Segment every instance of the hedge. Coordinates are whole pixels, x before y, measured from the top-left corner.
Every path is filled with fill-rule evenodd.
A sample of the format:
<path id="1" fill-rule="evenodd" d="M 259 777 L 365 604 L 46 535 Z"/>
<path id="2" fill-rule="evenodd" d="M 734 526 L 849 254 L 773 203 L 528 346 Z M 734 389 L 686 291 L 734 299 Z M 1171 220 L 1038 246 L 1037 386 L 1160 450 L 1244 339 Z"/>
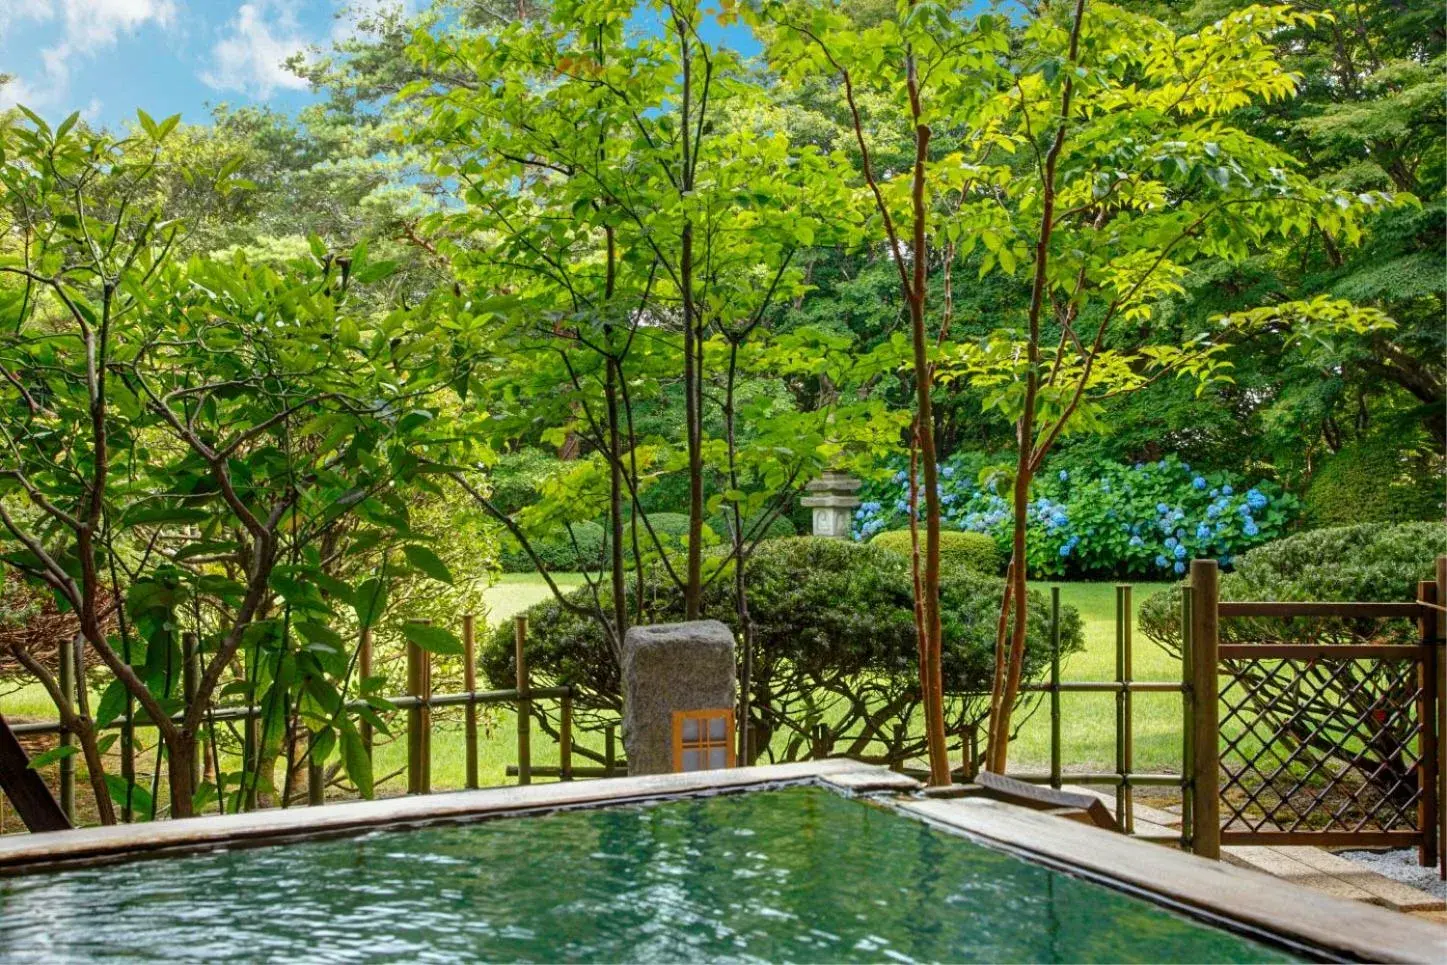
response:
<path id="1" fill-rule="evenodd" d="M 940 551 L 942 564 L 958 565 L 978 573 L 998 574 L 1002 567 L 1001 554 L 994 538 L 982 533 L 950 531 L 941 531 Z M 907 559 L 912 553 L 912 539 L 909 529 L 885 531 L 870 539 L 870 544 L 892 552 L 903 554 Z M 924 535 L 922 530 L 920 534 L 922 553 Z"/>
<path id="2" fill-rule="evenodd" d="M 762 542 L 746 566 L 755 649 L 753 671 L 754 728 L 764 757 L 790 761 L 818 753 L 842 754 L 897 765 L 923 754 L 923 736 L 908 722 L 919 719 L 918 667 L 909 566 L 898 553 L 839 539 L 800 537 Z M 986 716 L 987 697 L 959 695 L 988 691 L 992 674 L 995 625 L 1003 586 L 1001 579 L 952 565 L 945 570 L 941 595 L 944 642 L 942 668 L 949 699 L 947 725 L 955 739 Z M 581 729 L 598 728 L 622 709 L 617 662 L 591 618 L 570 612 L 551 599 L 529 610 L 528 660 L 535 681 L 577 687 L 574 706 Z M 646 573 L 642 592 L 645 624 L 682 620 L 682 594 L 656 567 Z M 1045 597 L 1030 593 L 1025 678 L 1038 679 L 1049 663 L 1049 615 Z M 506 687 L 515 678 L 512 628 L 500 627 L 485 639 L 479 662 L 493 684 Z M 719 579 L 705 591 L 702 612 L 738 630 L 730 580 Z M 1061 626 L 1062 648 L 1070 653 L 1083 646 L 1079 613 L 1065 606 Z M 592 595 L 586 587 L 572 594 L 572 602 L 591 607 Z M 598 588 L 605 611 L 610 606 L 607 586 Z M 556 728 L 554 719 L 542 717 L 544 728 Z M 637 589 L 630 580 L 630 600 Z"/>
<path id="3" fill-rule="evenodd" d="M 1308 512 L 1315 523 L 1326 526 L 1337 526 L 1371 522 L 1384 523 L 1443 519 L 1443 479 L 1402 462 L 1399 440 L 1377 439 L 1349 446 L 1325 459 L 1313 475 L 1305 495 Z"/>
<path id="4" fill-rule="evenodd" d="M 583 570 L 597 571 L 605 565 L 606 531 L 602 525 L 592 521 L 584 521 L 570 525 L 571 535 L 565 530 L 545 537 L 530 540 L 532 547 L 549 571 L 568 572 Z M 516 541 L 508 538 L 500 551 L 499 560 L 503 572 L 531 572 L 535 570 L 533 561 Z"/>

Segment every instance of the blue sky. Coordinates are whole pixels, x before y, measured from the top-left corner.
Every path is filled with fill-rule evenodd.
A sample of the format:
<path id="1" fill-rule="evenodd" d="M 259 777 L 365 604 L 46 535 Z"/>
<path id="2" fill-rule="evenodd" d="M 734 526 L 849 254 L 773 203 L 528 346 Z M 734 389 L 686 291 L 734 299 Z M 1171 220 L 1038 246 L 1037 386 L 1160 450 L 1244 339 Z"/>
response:
<path id="1" fill-rule="evenodd" d="M 324 47 L 355 28 L 356 18 L 372 9 L 406 3 L 419 8 L 422 0 L 0 0 L 0 72 L 17 78 L 0 90 L 0 109 L 20 102 L 55 123 L 76 109 L 90 122 L 114 126 L 133 119 L 138 106 L 157 118 L 179 112 L 189 122 L 205 121 L 208 103 L 265 103 L 284 110 L 296 109 L 311 98 L 303 82 L 280 66 L 289 53 L 312 46 Z M 739 41 L 739 31 L 729 31 L 726 40 Z"/>
<path id="2" fill-rule="evenodd" d="M 323 44 L 355 23 L 348 10 L 359 5 L 341 0 L 0 0 L 0 71 L 18 78 L 0 90 L 0 107 L 20 102 L 54 121 L 77 109 L 94 122 L 112 124 L 133 118 L 138 105 L 157 118 L 179 112 L 188 121 L 204 121 L 208 102 L 266 103 L 293 109 L 309 99 L 303 83 L 280 65 L 287 54 L 312 44 Z"/>

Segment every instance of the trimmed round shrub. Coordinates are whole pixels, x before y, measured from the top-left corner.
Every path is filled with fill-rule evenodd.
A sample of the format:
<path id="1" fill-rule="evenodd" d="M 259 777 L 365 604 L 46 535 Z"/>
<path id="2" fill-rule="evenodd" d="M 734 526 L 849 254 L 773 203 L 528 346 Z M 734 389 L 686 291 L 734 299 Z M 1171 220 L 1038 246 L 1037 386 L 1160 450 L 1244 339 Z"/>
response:
<path id="1" fill-rule="evenodd" d="M 998 574 L 1002 567 L 1000 551 L 993 537 L 982 533 L 949 531 L 941 531 L 940 553 L 942 565 L 957 565 L 978 573 Z M 871 540 L 869 544 L 909 557 L 912 553 L 912 542 L 910 530 L 904 529 L 880 533 Z M 924 534 L 922 530 L 920 536 L 922 553 Z"/>
<path id="2" fill-rule="evenodd" d="M 647 514 L 647 521 L 655 533 L 661 538 L 669 538 L 680 545 L 687 539 L 689 524 L 689 517 L 684 513 L 659 512 Z M 708 535 L 705 531 L 705 540 Z M 705 524 L 706 531 L 709 527 Z M 665 539 L 666 543 L 670 541 Z"/>
<path id="3" fill-rule="evenodd" d="M 1401 602 L 1414 599 L 1418 581 L 1434 577 L 1435 556 L 1447 552 L 1447 524 L 1419 522 L 1388 525 L 1374 523 L 1314 530 L 1281 539 L 1250 551 L 1237 558 L 1235 571 L 1221 576 L 1219 589 L 1222 600 L 1337 601 Z M 1141 630 L 1173 654 L 1180 654 L 1180 586 L 1174 586 L 1150 596 L 1140 606 Z M 1222 628 L 1244 642 L 1277 638 L 1284 632 L 1278 620 L 1231 621 Z M 1339 636 L 1355 629 L 1333 620 L 1311 620 L 1290 627 L 1291 638 L 1305 642 Z"/>
<path id="4" fill-rule="evenodd" d="M 924 753 L 919 721 L 918 661 L 909 566 L 900 554 L 839 539 L 800 537 L 762 542 L 746 565 L 754 647 L 752 689 L 755 756 L 788 761 L 821 754 L 842 754 L 897 765 Z M 1001 579 L 950 565 L 942 580 L 943 676 L 948 694 L 947 726 L 956 743 L 965 728 L 984 720 L 993 668 L 994 635 L 1003 586 Z M 593 619 L 550 600 L 529 609 L 528 659 L 534 679 L 578 688 L 574 706 L 580 728 L 597 728 L 621 711 L 618 662 Z M 646 571 L 642 594 L 645 624 L 682 620 L 682 593 L 657 567 Z M 1049 664 L 1049 612 L 1044 596 L 1030 593 L 1024 678 L 1037 679 Z M 479 662 L 490 680 L 503 687 L 515 678 L 512 627 L 504 625 L 486 638 Z M 707 587 L 702 613 L 739 630 L 730 579 L 719 579 Z M 1062 649 L 1069 653 L 1083 646 L 1079 613 L 1067 606 L 1062 612 Z M 591 611 L 593 594 L 585 587 L 571 595 L 571 603 Z M 604 610 L 610 605 L 607 585 L 597 588 Z M 543 727 L 555 731 L 556 720 L 542 716 Z M 637 584 L 629 583 L 631 601 Z"/>
<path id="5" fill-rule="evenodd" d="M 1391 523 L 1418 520 L 1440 520 L 1443 516 L 1443 481 L 1441 477 L 1424 471 L 1418 466 L 1403 462 L 1401 445 L 1397 440 L 1377 439 L 1347 447 L 1325 459 L 1312 477 L 1304 500 L 1313 521 L 1326 527 L 1361 523 Z"/>
<path id="6" fill-rule="evenodd" d="M 591 521 L 581 521 L 548 536 L 531 540 L 531 545 L 548 571 L 563 572 L 587 570 L 596 572 L 605 565 L 606 531 L 602 525 Z M 503 572 L 534 572 L 534 562 L 515 540 L 507 537 L 498 556 Z"/>
<path id="7" fill-rule="evenodd" d="M 786 538 L 798 535 L 797 529 L 788 516 L 781 513 L 777 515 L 768 523 L 760 537 L 763 540 Z M 730 537 L 733 517 L 730 512 L 721 512 L 708 521 L 708 525 L 726 543 L 730 541 Z M 743 519 L 743 529 L 746 536 L 752 533 L 760 521 L 760 515 Z"/>

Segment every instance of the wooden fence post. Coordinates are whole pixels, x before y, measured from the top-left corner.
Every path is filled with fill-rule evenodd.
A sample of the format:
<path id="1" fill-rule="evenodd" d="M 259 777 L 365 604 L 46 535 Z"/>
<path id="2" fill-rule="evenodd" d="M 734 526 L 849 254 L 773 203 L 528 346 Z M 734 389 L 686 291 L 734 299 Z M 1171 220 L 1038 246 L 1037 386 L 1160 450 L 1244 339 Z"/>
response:
<path id="1" fill-rule="evenodd" d="M 1191 636 L 1193 613 L 1193 589 L 1185 584 L 1182 589 L 1180 622 L 1181 643 L 1182 743 L 1181 749 L 1182 799 L 1182 827 L 1181 844 L 1182 850 L 1194 850 L 1194 788 L 1192 783 L 1194 752 L 1193 740 L 1194 732 L 1194 696 L 1192 692 L 1193 669 L 1192 662 L 1193 646 Z"/>
<path id="2" fill-rule="evenodd" d="M 1438 864 L 1438 836 L 1441 818 L 1438 808 L 1438 793 L 1440 780 L 1437 723 L 1438 679 L 1436 643 L 1442 615 L 1434 610 L 1428 610 L 1419 620 L 1421 640 L 1425 648 L 1425 654 L 1419 668 L 1417 711 L 1419 730 L 1419 753 L 1418 776 L 1420 795 L 1418 801 L 1418 826 L 1422 835 L 1419 851 L 1419 864 L 1427 868 Z M 1437 584 L 1435 580 L 1419 582 L 1417 597 L 1419 602 L 1432 606 L 1438 603 Z"/>
<path id="3" fill-rule="evenodd" d="M 73 638 L 62 641 L 59 647 L 59 687 L 67 701 L 75 701 L 77 697 L 76 646 L 77 640 Z M 73 824 L 75 820 L 75 766 L 74 755 L 69 755 L 59 760 L 59 805 L 67 820 Z M 63 747 L 73 745 L 73 736 L 63 725 L 58 737 L 58 744 Z"/>
<path id="4" fill-rule="evenodd" d="M 527 695 L 529 691 L 528 672 L 525 650 L 527 633 L 527 615 L 520 614 L 515 619 L 515 654 L 518 721 L 517 740 L 518 766 L 518 784 L 523 785 L 531 784 L 530 733 L 530 720 L 531 702 Z"/>
<path id="5" fill-rule="evenodd" d="M 1192 782 L 1194 787 L 1194 850 L 1196 854 L 1213 859 L 1220 858 L 1219 743 L 1219 699 L 1218 684 L 1219 612 L 1218 564 L 1213 560 L 1196 559 L 1190 565 L 1190 577 L 1193 590 L 1192 627 L 1193 756 Z"/>
<path id="6" fill-rule="evenodd" d="M 469 699 L 464 708 L 465 740 L 465 788 L 474 789 L 479 786 L 478 763 L 478 729 L 477 708 L 474 699 L 476 688 L 475 615 L 468 613 L 463 615 L 464 675 L 464 688 L 469 695 Z"/>
<path id="7" fill-rule="evenodd" d="M 1060 651 L 1061 646 L 1060 629 L 1060 586 L 1052 586 L 1050 592 L 1050 633 L 1051 653 L 1050 688 L 1050 786 L 1058 791 L 1062 785 L 1061 682 Z"/>
<path id="8" fill-rule="evenodd" d="M 978 727 L 976 723 L 966 723 L 961 736 L 962 768 L 961 772 L 964 783 L 970 783 L 974 781 L 976 774 L 975 765 Z"/>
<path id="9" fill-rule="evenodd" d="M 1133 789 L 1130 784 L 1130 775 L 1133 770 L 1133 706 L 1131 686 L 1133 676 L 1131 586 L 1119 584 L 1116 588 L 1116 644 L 1117 654 L 1116 679 L 1121 688 L 1117 693 L 1117 733 L 1116 764 L 1120 782 L 1116 790 L 1116 819 L 1121 832 L 1133 834 Z"/>
<path id="10" fill-rule="evenodd" d="M 428 701 L 430 697 L 430 654 L 408 639 L 406 646 L 408 695 L 416 699 L 416 704 L 408 709 L 408 794 L 425 794 L 430 792 L 430 733 L 431 716 Z"/>
<path id="11" fill-rule="evenodd" d="M 1443 780 L 1447 773 L 1447 646 L 1443 642 L 1447 635 L 1447 619 L 1439 613 L 1437 626 L 1438 638 L 1435 644 L 1437 677 L 1437 712 L 1439 807 L 1438 812 L 1439 878 L 1447 881 L 1447 807 L 1443 806 Z M 1447 555 L 1439 555 L 1436 559 L 1437 600 L 1439 605 L 1447 604 Z"/>

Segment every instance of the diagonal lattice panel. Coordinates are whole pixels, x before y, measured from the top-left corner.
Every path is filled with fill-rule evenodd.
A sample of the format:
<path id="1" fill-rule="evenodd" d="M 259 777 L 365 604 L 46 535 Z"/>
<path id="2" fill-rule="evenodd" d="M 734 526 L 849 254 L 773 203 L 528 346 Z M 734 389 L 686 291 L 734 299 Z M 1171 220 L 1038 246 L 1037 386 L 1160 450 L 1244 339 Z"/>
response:
<path id="1" fill-rule="evenodd" d="M 1383 830 L 1417 830 L 1421 733 L 1417 705 L 1421 695 L 1417 661 L 1323 655 L 1308 657 L 1268 657 L 1224 660 L 1221 665 L 1220 712 L 1221 811 L 1225 829 L 1297 832 Z"/>

